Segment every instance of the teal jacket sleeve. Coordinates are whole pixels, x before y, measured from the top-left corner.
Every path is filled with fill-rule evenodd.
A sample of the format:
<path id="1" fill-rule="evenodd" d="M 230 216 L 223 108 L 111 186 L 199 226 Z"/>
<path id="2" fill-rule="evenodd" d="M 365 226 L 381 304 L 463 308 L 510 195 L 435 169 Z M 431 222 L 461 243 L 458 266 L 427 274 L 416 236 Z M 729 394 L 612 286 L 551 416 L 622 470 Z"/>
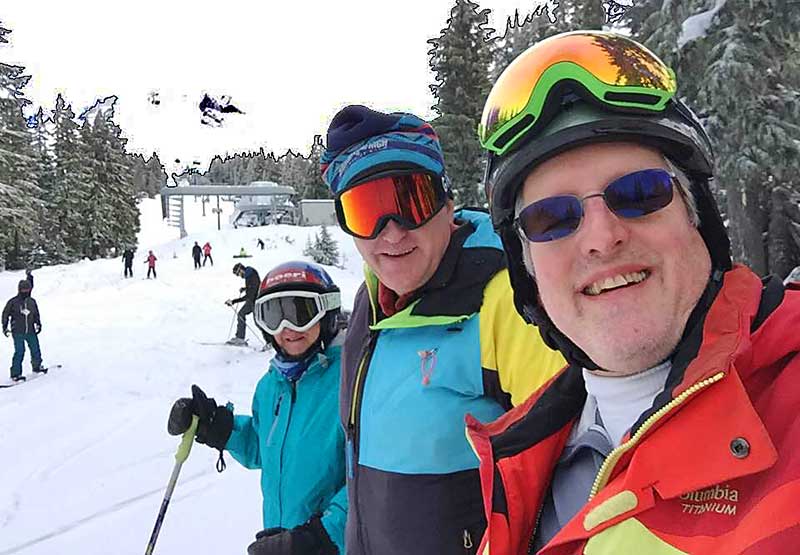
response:
<path id="1" fill-rule="evenodd" d="M 347 488 L 345 484 L 335 495 L 321 517 L 321 521 L 326 531 L 333 542 L 337 545 L 340 555 L 345 554 L 345 541 L 344 541 L 348 502 L 347 501 Z"/>
<path id="2" fill-rule="evenodd" d="M 252 407 L 252 416 L 240 415 L 235 415 L 233 429 L 226 445 L 225 448 L 238 462 L 247 468 L 252 469 L 257 469 L 261 468 L 261 457 L 259 445 L 258 429 L 260 424 L 259 407 L 258 387 L 254 395 Z"/>

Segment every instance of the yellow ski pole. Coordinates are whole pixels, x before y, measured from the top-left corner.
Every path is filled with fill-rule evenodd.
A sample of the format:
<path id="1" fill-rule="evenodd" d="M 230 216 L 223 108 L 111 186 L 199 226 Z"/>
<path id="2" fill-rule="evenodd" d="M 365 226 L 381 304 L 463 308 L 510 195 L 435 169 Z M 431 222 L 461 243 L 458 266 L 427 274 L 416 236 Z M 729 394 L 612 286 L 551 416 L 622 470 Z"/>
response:
<path id="1" fill-rule="evenodd" d="M 193 415 L 191 425 L 182 436 L 181 442 L 175 455 L 175 463 L 152 533 L 144 555 L 152 555 L 166 512 L 182 466 L 190 454 L 192 446 L 199 420 L 198 415 Z"/>

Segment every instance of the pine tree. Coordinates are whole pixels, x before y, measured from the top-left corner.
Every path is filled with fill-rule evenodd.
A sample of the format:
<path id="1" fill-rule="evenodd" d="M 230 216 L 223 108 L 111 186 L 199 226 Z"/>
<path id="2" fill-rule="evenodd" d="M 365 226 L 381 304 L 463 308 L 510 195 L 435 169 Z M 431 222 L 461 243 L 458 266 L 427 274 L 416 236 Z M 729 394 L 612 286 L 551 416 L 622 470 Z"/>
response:
<path id="1" fill-rule="evenodd" d="M 334 266 L 339 265 L 340 255 L 338 244 L 333 238 L 325 225 L 322 225 L 316 240 L 315 248 L 319 252 L 320 258 L 317 262 L 325 265 Z"/>
<path id="2" fill-rule="evenodd" d="M 318 245 L 319 241 L 318 236 L 315 236 L 313 240 L 310 235 L 307 238 L 306 244 L 302 252 L 304 256 L 307 256 L 317 263 L 321 258 L 321 253 L 319 252 Z"/>
<path id="3" fill-rule="evenodd" d="M 125 141 L 121 137 L 121 130 L 112 122 L 110 114 L 98 113 L 93 122 L 87 120 L 82 127 L 82 135 L 90 177 L 91 190 L 85 209 L 84 243 L 83 254 L 93 259 L 112 255 L 118 245 L 136 244 L 136 234 L 139 229 L 139 214 L 133 180 L 133 174 L 129 159 L 124 150 Z"/>
<path id="4" fill-rule="evenodd" d="M 83 232 L 85 221 L 84 209 L 89 199 L 90 175 L 87 170 L 78 124 L 74 120 L 76 115 L 59 93 L 51 118 L 53 129 L 54 183 L 46 198 L 49 207 L 47 216 L 50 223 L 50 233 L 46 246 L 51 258 L 66 261 L 79 260 L 83 253 Z"/>
<path id="5" fill-rule="evenodd" d="M 29 102 L 24 96 L 23 90 L 31 77 L 23 75 L 24 67 L 0 63 L 0 259 L 7 268 L 21 268 L 27 266 L 31 249 L 37 241 L 37 208 L 40 204 L 40 191 L 37 185 L 37 159 L 32 136 L 27 127 L 22 110 Z M 0 44 L 8 43 L 6 36 L 11 31 L 0 26 Z"/>
<path id="6" fill-rule="evenodd" d="M 632 31 L 675 69 L 678 77 L 678 92 L 703 119 L 716 151 L 718 196 L 727 221 L 735 260 L 748 264 L 758 273 L 784 275 L 800 261 L 800 216 L 792 201 L 800 194 L 800 126 L 800 34 L 797 23 L 796 9 L 783 0 L 730 0 L 724 3 L 713 0 L 690 0 L 686 2 L 662 2 L 658 0 L 644 0 L 626 14 Z M 706 28 L 697 26 L 704 19 Z"/>
<path id="7" fill-rule="evenodd" d="M 147 186 L 145 192 L 152 198 L 159 194 L 162 188 L 166 186 L 168 177 L 163 165 L 158 156 L 154 151 L 152 155 L 145 164 L 147 180 Z"/>
<path id="8" fill-rule="evenodd" d="M 332 198 L 331 192 L 325 184 L 323 180 L 320 165 L 321 156 L 325 149 L 320 135 L 315 135 L 313 144 L 309 155 L 307 159 L 307 167 L 305 193 L 304 199 L 328 199 Z"/>
<path id="9" fill-rule="evenodd" d="M 428 41 L 431 46 L 429 64 L 436 77 L 436 82 L 430 87 L 437 102 L 434 108 L 440 116 L 433 122 L 442 144 L 447 172 L 451 180 L 457 203 L 464 205 L 482 205 L 485 201 L 481 184 L 484 164 L 483 153 L 477 139 L 477 128 L 484 102 L 490 88 L 488 73 L 492 58 L 492 46 L 489 39 L 493 30 L 488 27 L 488 9 L 481 10 L 477 4 L 468 0 L 456 0 L 445 28 L 437 38 Z"/>

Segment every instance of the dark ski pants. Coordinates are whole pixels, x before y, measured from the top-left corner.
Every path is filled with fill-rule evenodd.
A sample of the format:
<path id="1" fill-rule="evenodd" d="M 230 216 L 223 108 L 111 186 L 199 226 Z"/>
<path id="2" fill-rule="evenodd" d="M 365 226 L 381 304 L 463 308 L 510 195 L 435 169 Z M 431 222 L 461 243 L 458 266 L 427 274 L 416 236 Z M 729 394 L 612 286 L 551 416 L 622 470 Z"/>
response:
<path id="1" fill-rule="evenodd" d="M 152 273 L 153 278 L 156 278 L 156 271 L 155 267 L 149 267 L 148 269 L 147 278 L 151 278 L 150 277 L 152 271 Z"/>
<path id="2" fill-rule="evenodd" d="M 125 265 L 124 270 L 124 276 L 125 278 L 129 277 L 133 278 L 132 266 L 130 265 Z"/>
<path id="3" fill-rule="evenodd" d="M 206 254 L 203 260 L 202 265 L 205 266 L 206 260 L 208 260 L 210 261 L 212 266 L 213 266 L 213 259 L 210 254 Z"/>
<path id="4" fill-rule="evenodd" d="M 246 302 L 238 312 L 237 324 L 236 337 L 240 339 L 244 339 L 246 332 L 246 316 L 253 313 L 254 307 L 254 303 Z"/>
<path id="5" fill-rule="evenodd" d="M 198 257 L 194 258 L 194 267 L 195 269 L 199 269 L 201 266 L 200 259 L 201 258 Z"/>
<path id="6" fill-rule="evenodd" d="M 22 375 L 22 364 L 25 352 L 25 344 L 26 342 L 31 352 L 31 356 L 32 368 L 37 370 L 41 367 L 42 359 L 38 340 L 38 336 L 34 333 L 12 333 L 14 345 L 14 351 L 11 368 L 11 377 L 13 378 Z"/>

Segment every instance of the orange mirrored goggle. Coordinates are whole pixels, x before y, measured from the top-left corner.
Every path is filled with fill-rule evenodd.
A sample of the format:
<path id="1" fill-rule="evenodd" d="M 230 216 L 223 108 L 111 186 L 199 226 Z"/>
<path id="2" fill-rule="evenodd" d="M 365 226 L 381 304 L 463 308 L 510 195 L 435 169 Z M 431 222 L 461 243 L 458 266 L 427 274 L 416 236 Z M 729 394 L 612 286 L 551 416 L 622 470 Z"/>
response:
<path id="1" fill-rule="evenodd" d="M 410 172 L 374 178 L 347 188 L 336 196 L 335 203 L 338 221 L 345 232 L 356 237 L 367 239 L 375 239 L 388 222 L 392 219 L 407 229 L 415 229 L 426 223 L 444 206 L 447 196 L 440 177 L 424 172 Z"/>
<path id="2" fill-rule="evenodd" d="M 677 87 L 674 72 L 644 46 L 624 36 L 598 31 L 578 31 L 550 37 L 531 47 L 516 58 L 501 74 L 487 98 L 479 128 L 479 138 L 483 147 L 496 154 L 503 155 L 537 125 L 546 123 L 557 110 L 564 93 L 568 91 L 611 108 L 626 111 L 660 112 L 675 94 Z"/>

